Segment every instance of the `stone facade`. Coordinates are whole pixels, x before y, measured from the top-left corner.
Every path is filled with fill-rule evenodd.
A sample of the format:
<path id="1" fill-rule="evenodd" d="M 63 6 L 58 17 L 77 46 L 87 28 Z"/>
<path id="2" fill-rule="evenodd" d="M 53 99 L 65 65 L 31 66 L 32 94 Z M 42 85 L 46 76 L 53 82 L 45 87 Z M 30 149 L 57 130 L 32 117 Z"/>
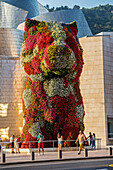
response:
<path id="1" fill-rule="evenodd" d="M 104 33 L 96 36 L 90 37 L 86 37 L 80 38 L 80 42 L 84 51 L 83 53 L 84 57 L 84 63 L 83 71 L 81 76 L 80 83 L 82 93 L 84 101 L 85 111 L 86 113 L 84 123 L 85 121 L 85 133 L 87 137 L 89 133 L 90 132 L 95 133 L 97 138 L 101 138 L 102 140 L 102 146 L 105 146 L 109 144 L 113 144 L 113 140 L 109 139 L 108 136 L 108 125 L 107 118 L 109 117 L 113 117 L 113 105 L 112 107 L 113 99 L 113 48 L 112 50 L 113 42 L 113 34 L 109 33 L 108 34 Z"/>

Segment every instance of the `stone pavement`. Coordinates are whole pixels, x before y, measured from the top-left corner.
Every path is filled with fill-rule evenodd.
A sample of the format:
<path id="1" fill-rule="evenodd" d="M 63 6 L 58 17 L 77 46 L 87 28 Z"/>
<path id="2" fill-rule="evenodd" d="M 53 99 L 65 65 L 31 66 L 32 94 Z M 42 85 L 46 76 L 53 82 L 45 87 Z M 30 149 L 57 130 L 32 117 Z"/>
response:
<path id="1" fill-rule="evenodd" d="M 22 153 L 18 154 L 14 153 L 15 154 L 10 153 L 6 153 L 6 163 L 18 163 L 27 162 L 31 161 L 31 153 Z M 38 156 L 38 154 L 39 153 L 35 152 L 35 161 L 49 161 L 58 160 L 58 152 L 45 152 L 45 154 L 43 155 Z M 85 158 L 84 151 L 81 152 L 81 155 L 78 155 L 78 151 L 63 151 L 62 153 L 62 157 L 63 161 L 65 159 L 82 159 L 82 158 L 84 159 Z M 89 150 L 88 153 L 88 158 L 92 158 L 92 159 L 97 157 L 99 158 L 103 157 L 107 157 L 110 156 L 108 150 Z M 0 157 L 0 163 L 1 161 L 1 155 Z"/>

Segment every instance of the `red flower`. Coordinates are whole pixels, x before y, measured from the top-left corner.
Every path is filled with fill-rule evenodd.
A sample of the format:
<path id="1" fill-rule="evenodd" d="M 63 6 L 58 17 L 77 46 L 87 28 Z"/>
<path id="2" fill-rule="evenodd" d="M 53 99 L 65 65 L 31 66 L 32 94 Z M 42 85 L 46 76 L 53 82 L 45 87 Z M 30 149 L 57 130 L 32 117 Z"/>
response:
<path id="1" fill-rule="evenodd" d="M 29 75 L 34 74 L 34 70 L 32 66 L 31 62 L 27 63 L 25 63 L 24 68 L 25 72 Z"/>

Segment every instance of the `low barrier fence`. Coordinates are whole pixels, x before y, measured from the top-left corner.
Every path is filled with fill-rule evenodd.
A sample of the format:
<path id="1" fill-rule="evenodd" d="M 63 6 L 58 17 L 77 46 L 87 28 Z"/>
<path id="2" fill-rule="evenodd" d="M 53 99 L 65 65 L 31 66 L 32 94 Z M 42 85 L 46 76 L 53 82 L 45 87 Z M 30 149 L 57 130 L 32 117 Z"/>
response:
<path id="1" fill-rule="evenodd" d="M 26 141 L 28 142 L 25 142 L 29 144 L 29 148 L 28 148 L 30 152 L 29 151 L 30 157 L 26 159 L 29 161 L 30 159 L 31 161 L 38 160 L 37 157 L 37 150 L 34 150 L 31 148 L 31 144 L 33 141 Z M 2 142 L 0 143 L 2 146 L 1 159 L 1 163 L 6 163 L 7 161 L 7 153 L 5 149 L 5 147 L 8 142 Z M 91 150 L 90 151 L 91 147 L 87 147 L 86 145 L 83 157 L 90 157 L 90 152 L 94 152 Z M 95 140 L 96 144 L 96 150 L 97 148 L 99 154 L 99 152 L 103 152 L 103 149 L 102 151 L 98 149 L 101 149 L 101 139 L 97 139 Z M 43 142 L 45 143 L 49 143 L 49 147 L 51 142 L 52 144 L 52 148 L 55 148 L 55 145 L 59 143 L 58 142 L 57 140 L 49 140 L 47 142 L 47 140 Z M 107 152 L 106 156 L 111 157 L 113 157 L 112 154 L 113 156 L 113 148 L 111 147 L 109 147 L 107 151 L 106 149 L 106 154 Z M 57 155 L 56 159 L 63 159 L 61 158 L 65 156 L 65 152 L 62 152 L 62 148 L 60 151 L 58 148 L 58 157 Z M 71 142 L 75 143 L 76 140 L 62 140 L 67 142 Z M 14 156 L 12 156 L 12 159 L 14 159 Z M 39 141 L 34 141 L 36 143 Z M 89 142 L 90 144 L 90 140 L 88 140 Z M 77 148 L 79 147 L 78 145 Z M 75 158 L 70 158 L 73 159 Z M 19 141 L 18 143 L 20 143 Z M 34 152 L 36 151 L 36 153 Z M 75 148 L 74 149 L 75 151 Z"/>
<path id="2" fill-rule="evenodd" d="M 56 148 L 58 145 L 58 140 L 44 140 L 43 143 L 44 143 L 44 147 L 47 148 Z M 20 144 L 20 148 L 21 148 L 21 144 L 27 144 L 28 147 L 25 148 L 31 149 L 31 148 L 35 148 L 35 147 L 33 147 L 34 143 L 36 147 L 37 149 L 38 145 L 38 141 L 23 141 L 19 142 L 16 142 Z M 79 147 L 79 143 L 78 142 L 75 146 L 75 141 L 77 140 L 63 140 L 64 147 L 68 147 L 70 144 L 70 147 Z M 101 149 L 101 140 L 102 139 L 99 138 L 95 139 L 95 149 Z M 0 142 L 0 144 L 2 147 L 2 149 L 7 149 L 8 147 L 8 143 L 10 146 L 10 142 Z M 93 140 L 86 140 L 88 141 L 88 145 L 84 145 L 87 146 L 85 147 L 90 146 L 90 142 L 93 142 Z"/>

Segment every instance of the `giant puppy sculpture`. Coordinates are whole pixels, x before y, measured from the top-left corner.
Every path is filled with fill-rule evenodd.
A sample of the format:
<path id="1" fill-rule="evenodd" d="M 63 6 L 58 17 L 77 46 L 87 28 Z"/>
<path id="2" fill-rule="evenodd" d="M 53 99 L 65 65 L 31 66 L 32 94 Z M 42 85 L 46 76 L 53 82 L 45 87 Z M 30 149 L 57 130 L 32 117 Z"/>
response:
<path id="1" fill-rule="evenodd" d="M 29 76 L 24 89 L 23 96 L 23 105 L 24 117 L 25 123 L 23 129 L 23 137 L 25 141 L 32 141 L 36 140 L 38 133 L 42 131 L 46 139 L 56 139 L 57 132 L 61 131 L 65 139 L 74 139 L 77 137 L 79 129 L 83 130 L 84 126 L 83 124 L 84 110 L 82 98 L 80 93 L 79 84 L 79 78 L 82 71 L 83 65 L 82 50 L 80 45 L 78 41 L 77 34 L 78 30 L 75 22 L 68 24 L 53 22 L 35 21 L 37 20 L 26 19 L 25 26 L 24 39 L 21 51 L 21 63 L 25 71 Z M 28 147 L 28 144 L 23 143 L 22 147 Z M 65 141 L 64 146 L 68 145 Z M 32 144 L 32 147 L 35 147 L 35 144 Z"/>

